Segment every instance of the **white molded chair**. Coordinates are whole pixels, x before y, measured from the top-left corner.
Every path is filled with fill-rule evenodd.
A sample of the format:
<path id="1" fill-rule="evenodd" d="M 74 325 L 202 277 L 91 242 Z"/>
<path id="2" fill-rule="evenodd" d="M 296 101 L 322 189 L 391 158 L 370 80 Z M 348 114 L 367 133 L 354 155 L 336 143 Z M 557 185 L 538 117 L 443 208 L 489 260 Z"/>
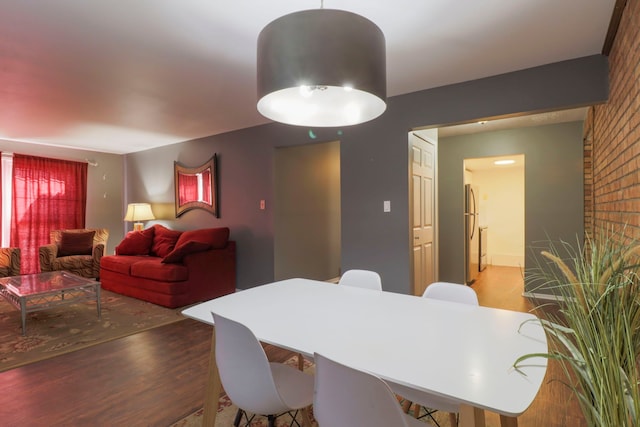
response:
<path id="1" fill-rule="evenodd" d="M 479 304 L 476 292 L 470 287 L 466 285 L 446 282 L 435 282 L 429 285 L 428 285 L 423 294 L 423 297 L 462 303 L 474 305 L 479 305 Z"/>
<path id="2" fill-rule="evenodd" d="M 368 270 L 353 269 L 345 272 L 340 278 L 338 284 L 341 285 L 356 287 L 373 290 L 382 291 L 382 283 L 380 275 L 376 272 Z M 304 356 L 299 353 L 298 356 L 298 369 L 302 371 L 304 362 Z"/>
<path id="3" fill-rule="evenodd" d="M 303 409 L 303 425 L 310 425 L 306 410 L 313 402 L 314 377 L 282 363 L 270 363 L 261 344 L 252 332 L 244 325 L 214 313 L 216 361 L 222 386 L 231 400 L 239 409 L 234 424 L 238 426 L 243 415 L 247 418 L 247 426 L 252 420 L 244 412 L 268 416 L 270 427 L 275 426 L 275 419 L 285 413 L 290 413 L 294 420 L 299 409 Z"/>
<path id="4" fill-rule="evenodd" d="M 436 425 L 439 425 L 432 414 L 437 411 L 448 412 L 451 425 L 456 427 L 457 423 L 457 414 L 459 411 L 459 404 L 448 399 L 422 392 L 397 384 L 390 384 L 393 391 L 405 399 L 403 410 L 407 413 L 412 403 L 416 403 L 414 416 L 418 417 L 420 407 L 426 408 L 426 416 L 429 416 Z M 430 298 L 465 304 L 475 305 L 479 305 L 476 292 L 470 287 L 465 285 L 447 282 L 434 282 L 427 287 L 422 296 L 425 298 Z"/>
<path id="5" fill-rule="evenodd" d="M 380 275 L 374 271 L 366 270 L 353 269 L 345 272 L 341 277 L 339 281 L 339 285 L 344 285 L 357 287 L 381 291 L 382 289 L 382 283 Z"/>
<path id="6" fill-rule="evenodd" d="M 424 427 L 425 424 L 403 413 L 393 393 L 387 384 L 378 377 L 346 366 L 315 353 L 316 371 L 315 378 L 314 415 L 321 427 L 365 426 L 370 427 Z"/>

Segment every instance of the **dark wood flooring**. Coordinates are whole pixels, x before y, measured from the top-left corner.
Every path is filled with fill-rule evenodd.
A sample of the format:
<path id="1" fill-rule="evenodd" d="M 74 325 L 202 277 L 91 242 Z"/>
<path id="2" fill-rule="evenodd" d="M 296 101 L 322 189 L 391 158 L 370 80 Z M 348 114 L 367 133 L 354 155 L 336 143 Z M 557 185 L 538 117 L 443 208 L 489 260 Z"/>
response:
<path id="1" fill-rule="evenodd" d="M 0 426 L 168 426 L 202 406 L 211 339 L 211 327 L 191 320 L 176 323 L 8 371 L 0 374 Z M 552 364 L 548 370 L 547 379 L 533 405 L 519 420 L 520 427 L 557 426 L 585 426 L 576 402 L 564 385 L 550 380 L 562 377 L 558 367 Z M 522 279 L 519 269 L 490 266 L 473 286 L 482 305 L 525 311 L 532 308 L 522 296 Z M 267 353 L 272 361 L 285 361 L 292 353 L 270 346 L 266 346 Z M 498 416 L 487 413 L 487 426 L 499 426 Z"/>

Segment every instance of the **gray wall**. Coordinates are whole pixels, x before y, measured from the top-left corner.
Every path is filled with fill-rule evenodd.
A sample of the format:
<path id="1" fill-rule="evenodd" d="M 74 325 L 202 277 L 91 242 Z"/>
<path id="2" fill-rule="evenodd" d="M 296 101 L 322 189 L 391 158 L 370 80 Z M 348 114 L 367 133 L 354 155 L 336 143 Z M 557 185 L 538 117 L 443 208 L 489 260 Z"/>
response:
<path id="1" fill-rule="evenodd" d="M 108 228 L 110 235 L 107 244 L 107 253 L 112 253 L 114 248 L 123 238 L 124 233 L 123 222 L 124 213 L 123 208 L 124 169 L 123 156 L 90 151 L 46 146 L 12 141 L 0 140 L 0 151 L 83 162 L 89 160 L 98 166 L 89 165 L 87 173 L 87 199 L 86 226 L 90 228 Z"/>
<path id="2" fill-rule="evenodd" d="M 340 142 L 332 142 L 301 145 L 276 149 L 274 156 L 275 193 L 274 205 L 270 207 L 274 212 L 274 278 L 278 280 L 299 277 L 321 280 L 336 278 L 340 275 L 340 252 L 341 244 L 340 223 Z"/>
<path id="3" fill-rule="evenodd" d="M 525 270 L 536 266 L 533 256 L 532 248 L 542 246 L 550 239 L 574 242 L 583 236 L 584 209 L 582 121 L 559 124 L 457 136 L 439 139 L 439 153 L 438 166 L 440 173 L 439 217 L 440 221 L 440 280 L 464 283 L 463 210 L 463 159 L 504 155 L 525 154 Z M 535 292 L 545 292 L 541 288 Z"/>
<path id="4" fill-rule="evenodd" d="M 232 238 L 238 242 L 238 288 L 247 288 L 272 281 L 274 276 L 273 259 L 274 240 L 272 210 L 260 211 L 257 206 L 260 199 L 273 200 L 273 149 L 277 147 L 340 139 L 341 145 L 342 269 L 369 268 L 381 273 L 385 290 L 410 293 L 410 273 L 408 209 L 408 131 L 420 127 L 445 125 L 495 116 L 584 106 L 606 101 L 608 93 L 608 65 L 606 56 L 597 55 L 390 98 L 387 111 L 379 118 L 368 123 L 342 129 L 313 129 L 318 138 L 310 139 L 308 129 L 273 123 L 138 153 L 126 156 L 127 201 L 151 201 L 155 211 L 164 213 L 163 221 L 177 229 L 213 226 L 230 226 Z M 221 198 L 220 203 L 221 217 L 217 219 L 203 211 L 188 212 L 179 219 L 171 218 L 173 202 L 173 161 L 177 160 L 189 166 L 199 165 L 214 153 L 219 153 Z M 538 227 L 553 231 L 555 219 L 544 214 Z M 440 168 L 439 184 L 444 185 L 452 178 Z M 383 200 L 391 200 L 391 213 L 382 213 Z M 444 241 L 449 230 L 441 227 L 440 238 Z M 441 252 L 440 258 L 459 255 Z M 441 218 L 449 213 L 441 210 Z"/>

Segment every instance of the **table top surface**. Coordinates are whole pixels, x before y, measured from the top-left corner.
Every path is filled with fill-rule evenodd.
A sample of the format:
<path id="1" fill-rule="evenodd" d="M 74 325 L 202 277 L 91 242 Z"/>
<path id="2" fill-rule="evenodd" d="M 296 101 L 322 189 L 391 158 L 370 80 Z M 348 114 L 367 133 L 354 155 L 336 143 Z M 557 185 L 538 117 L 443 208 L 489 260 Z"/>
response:
<path id="1" fill-rule="evenodd" d="M 19 297 L 23 297 L 78 288 L 89 285 L 98 285 L 99 283 L 92 279 L 88 279 L 65 271 L 54 271 L 1 278 L 0 279 L 0 286 L 4 287 L 13 294 Z"/>
<path id="2" fill-rule="evenodd" d="M 511 416 L 518 416 L 526 410 L 536 396 L 546 371 L 547 360 L 540 357 L 529 360 L 519 371 L 512 366 L 521 355 L 547 352 L 547 342 L 543 329 L 533 314 L 454 303 L 388 292 L 380 292 L 304 279 L 290 279 L 253 288 L 195 305 L 181 312 L 186 316 L 213 325 L 212 311 L 242 323 L 250 328 L 259 340 L 311 356 L 316 352 L 356 368 L 371 372 L 385 379 L 417 389 L 457 400 L 461 403 Z"/>

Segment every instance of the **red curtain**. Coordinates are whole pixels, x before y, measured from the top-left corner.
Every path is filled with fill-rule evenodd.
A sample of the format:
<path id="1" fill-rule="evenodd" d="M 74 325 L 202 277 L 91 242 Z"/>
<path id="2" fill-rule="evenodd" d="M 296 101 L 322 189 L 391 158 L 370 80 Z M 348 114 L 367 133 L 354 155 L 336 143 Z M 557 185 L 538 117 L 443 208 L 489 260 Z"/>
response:
<path id="1" fill-rule="evenodd" d="M 13 193 L 11 235 L 11 246 L 21 247 L 21 274 L 35 273 L 39 271 L 38 250 L 40 246 L 50 243 L 50 231 L 58 229 L 85 228 L 87 181 L 87 163 L 75 162 L 14 154 L 13 163 Z"/>

